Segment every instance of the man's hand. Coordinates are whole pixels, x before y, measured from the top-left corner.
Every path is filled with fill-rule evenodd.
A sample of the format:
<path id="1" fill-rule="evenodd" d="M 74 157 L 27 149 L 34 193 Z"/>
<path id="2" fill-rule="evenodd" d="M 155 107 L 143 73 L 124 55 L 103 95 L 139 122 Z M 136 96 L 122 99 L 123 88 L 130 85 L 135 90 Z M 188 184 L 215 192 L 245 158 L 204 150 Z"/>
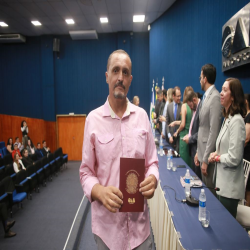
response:
<path id="1" fill-rule="evenodd" d="M 182 140 L 186 143 L 188 144 L 189 142 L 189 135 L 188 134 L 184 136 Z"/>
<path id="2" fill-rule="evenodd" d="M 155 120 L 154 118 L 153 123 L 156 124 L 157 122 L 156 118 Z"/>
<path id="3" fill-rule="evenodd" d="M 176 126 L 176 121 L 174 121 L 168 125 L 170 126 L 168 127 L 172 127 Z"/>
<path id="4" fill-rule="evenodd" d="M 217 155 L 217 152 L 212 152 L 214 153 L 210 153 L 210 155 L 208 159 L 208 162 L 211 163 L 215 162 L 215 159 Z"/>
<path id="5" fill-rule="evenodd" d="M 123 203 L 122 198 L 123 200 L 123 195 L 121 191 L 117 188 L 112 186 L 105 187 L 100 185 L 101 184 L 96 184 L 92 189 L 91 195 L 93 200 L 97 200 L 101 202 L 107 210 L 108 209 L 110 212 L 115 213 L 116 213 Z"/>
<path id="6" fill-rule="evenodd" d="M 200 163 L 198 159 L 198 155 L 197 152 L 194 158 L 194 162 L 197 167 L 198 165 L 199 167 Z"/>
<path id="7" fill-rule="evenodd" d="M 159 129 L 159 123 L 157 123 L 156 126 L 157 129 Z"/>
<path id="8" fill-rule="evenodd" d="M 147 199 L 151 199 L 154 195 L 154 192 L 156 188 L 156 185 L 157 181 L 154 175 L 151 175 L 147 177 L 144 181 L 140 183 L 140 187 L 139 192 L 141 192 L 143 196 Z"/>
<path id="9" fill-rule="evenodd" d="M 173 141 L 173 137 L 170 137 L 169 140 L 169 141 L 172 145 Z"/>
<path id="10" fill-rule="evenodd" d="M 163 122 L 164 120 L 166 123 L 166 116 L 165 118 L 162 114 L 160 117 L 159 115 L 159 121 Z"/>
<path id="11" fill-rule="evenodd" d="M 179 136 L 178 135 L 177 131 L 176 131 L 173 136 L 175 137 Z"/>
<path id="12" fill-rule="evenodd" d="M 165 138 L 165 137 L 162 131 L 161 134 L 161 135 L 164 140 Z"/>
<path id="13" fill-rule="evenodd" d="M 207 170 L 208 164 L 207 164 L 204 162 L 203 162 L 201 167 L 201 171 L 204 176 L 207 176 L 208 175 Z"/>

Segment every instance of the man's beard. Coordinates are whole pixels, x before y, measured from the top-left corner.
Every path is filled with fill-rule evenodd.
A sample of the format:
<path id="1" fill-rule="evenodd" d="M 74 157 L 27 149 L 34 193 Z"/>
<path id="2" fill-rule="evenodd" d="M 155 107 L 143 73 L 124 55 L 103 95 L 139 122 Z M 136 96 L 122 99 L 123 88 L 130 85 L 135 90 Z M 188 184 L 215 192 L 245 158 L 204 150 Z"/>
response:
<path id="1" fill-rule="evenodd" d="M 118 93 L 120 92 L 116 93 L 116 90 L 114 93 L 114 97 L 117 99 L 125 99 L 126 97 L 127 96 L 123 93 Z M 115 84 L 114 89 L 115 91 L 115 88 L 119 86 L 123 88 L 125 91 L 125 86 L 124 86 L 122 81 L 119 81 L 119 82 Z"/>

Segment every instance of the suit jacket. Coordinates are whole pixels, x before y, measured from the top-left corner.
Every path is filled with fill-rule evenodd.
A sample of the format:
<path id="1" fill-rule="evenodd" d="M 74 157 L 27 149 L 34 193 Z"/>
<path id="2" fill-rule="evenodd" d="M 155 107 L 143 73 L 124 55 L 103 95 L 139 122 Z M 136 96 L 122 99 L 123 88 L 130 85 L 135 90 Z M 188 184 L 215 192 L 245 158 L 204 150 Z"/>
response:
<path id="1" fill-rule="evenodd" d="M 166 115 L 166 137 L 168 137 L 168 133 L 170 133 L 173 138 L 173 135 L 177 129 L 178 129 L 179 125 L 174 126 L 176 127 L 171 127 L 167 126 L 172 122 L 175 121 L 174 116 L 173 108 L 174 102 L 173 102 L 169 104 L 168 105 Z M 182 103 L 179 103 L 177 107 L 176 121 L 181 120 L 181 114 L 180 116 Z"/>
<path id="2" fill-rule="evenodd" d="M 236 199 L 243 199 L 245 195 L 245 183 L 244 179 L 243 158 L 244 147 L 246 135 L 245 126 L 244 120 L 240 114 L 236 114 L 236 115 L 228 117 L 224 123 L 221 129 L 218 137 L 216 143 L 216 151 L 220 156 L 220 161 L 217 165 L 216 170 L 216 186 L 220 188 L 217 194 L 224 197 Z"/>
<path id="3" fill-rule="evenodd" d="M 44 157 L 44 156 L 48 156 L 46 155 L 44 155 L 42 151 L 42 149 L 36 149 L 35 154 L 36 152 L 37 158 L 38 160 Z"/>
<path id="4" fill-rule="evenodd" d="M 201 105 L 201 99 L 197 107 L 197 108 L 193 122 L 192 128 L 191 131 L 191 136 L 189 138 L 189 142 L 190 154 L 191 156 L 195 156 L 197 149 L 197 140 L 198 136 L 199 122 L 199 113 Z"/>
<path id="5" fill-rule="evenodd" d="M 162 122 L 159 121 L 159 116 L 163 114 L 163 111 L 165 106 L 165 102 L 162 101 L 160 104 L 158 116 L 156 120 L 157 120 L 157 123 L 159 123 L 159 131 L 162 132 Z"/>
<path id="6" fill-rule="evenodd" d="M 204 162 L 208 164 L 208 158 L 211 152 L 215 152 L 216 140 L 220 131 L 221 123 L 221 119 L 222 115 L 221 114 L 222 112 L 220 100 L 220 95 L 217 89 L 213 85 L 213 87 L 204 101 L 200 109 L 199 116 L 199 126 L 197 144 L 198 159 L 201 163 Z"/>
<path id="7" fill-rule="evenodd" d="M 43 146 L 42 151 L 44 156 L 48 156 L 49 153 L 52 153 L 48 150 L 45 150 L 48 148 L 45 149 Z"/>

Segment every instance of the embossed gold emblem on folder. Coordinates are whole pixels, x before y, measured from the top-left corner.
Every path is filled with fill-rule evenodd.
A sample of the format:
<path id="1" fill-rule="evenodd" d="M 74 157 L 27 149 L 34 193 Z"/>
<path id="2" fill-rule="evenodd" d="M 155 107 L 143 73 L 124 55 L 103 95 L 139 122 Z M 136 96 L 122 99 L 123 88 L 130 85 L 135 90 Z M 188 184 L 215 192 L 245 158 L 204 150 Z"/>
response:
<path id="1" fill-rule="evenodd" d="M 125 158 L 120 158 L 120 189 L 123 194 L 123 204 L 119 211 L 122 212 L 143 212 L 144 208 L 144 199 L 143 195 L 139 192 L 139 187 L 140 183 L 144 180 L 145 176 L 145 159 Z"/>

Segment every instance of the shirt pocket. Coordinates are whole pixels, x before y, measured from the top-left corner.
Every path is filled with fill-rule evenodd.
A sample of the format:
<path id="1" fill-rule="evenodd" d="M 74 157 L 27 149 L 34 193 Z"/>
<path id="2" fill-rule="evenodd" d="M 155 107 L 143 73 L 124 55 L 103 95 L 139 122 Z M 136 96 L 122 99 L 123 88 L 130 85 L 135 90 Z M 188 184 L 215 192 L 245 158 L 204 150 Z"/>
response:
<path id="1" fill-rule="evenodd" d="M 98 162 L 99 160 L 100 165 L 107 163 L 109 163 L 112 158 L 112 153 L 114 149 L 114 135 L 111 133 L 107 134 L 104 134 L 97 137 L 97 141 L 95 151 L 96 149 L 96 155 Z"/>
<path id="2" fill-rule="evenodd" d="M 146 147 L 147 133 L 149 132 L 143 129 L 134 129 L 133 131 L 135 146 L 135 158 L 145 158 L 145 152 Z"/>

